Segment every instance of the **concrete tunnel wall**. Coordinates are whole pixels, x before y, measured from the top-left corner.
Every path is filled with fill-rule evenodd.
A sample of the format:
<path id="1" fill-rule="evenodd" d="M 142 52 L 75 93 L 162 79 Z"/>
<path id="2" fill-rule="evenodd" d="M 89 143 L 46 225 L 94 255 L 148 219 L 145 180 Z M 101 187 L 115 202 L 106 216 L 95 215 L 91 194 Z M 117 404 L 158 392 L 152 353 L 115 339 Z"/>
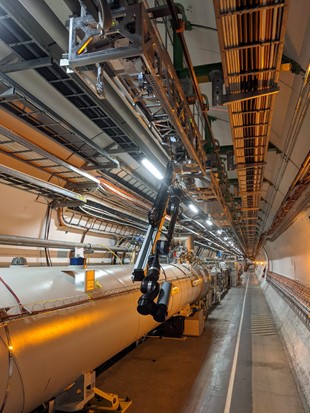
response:
<path id="1" fill-rule="evenodd" d="M 310 286 L 310 208 L 309 208 L 302 213 L 290 227 L 273 242 L 267 242 L 265 249 L 267 253 L 269 270 L 281 275 L 300 281 Z"/>
<path id="2" fill-rule="evenodd" d="M 259 265 L 256 272 L 261 280 L 261 286 L 265 294 L 265 297 L 273 314 L 276 325 L 288 353 L 293 373 L 303 401 L 306 413 L 310 412 L 310 341 L 309 321 L 307 324 L 294 309 L 265 278 L 261 278 L 262 276 L 264 265 Z M 308 286 L 310 286 L 310 207 L 307 210 L 300 214 L 293 224 L 273 242 L 267 242 L 265 248 L 268 258 L 267 268 L 271 271 L 289 278 L 299 281 Z"/>

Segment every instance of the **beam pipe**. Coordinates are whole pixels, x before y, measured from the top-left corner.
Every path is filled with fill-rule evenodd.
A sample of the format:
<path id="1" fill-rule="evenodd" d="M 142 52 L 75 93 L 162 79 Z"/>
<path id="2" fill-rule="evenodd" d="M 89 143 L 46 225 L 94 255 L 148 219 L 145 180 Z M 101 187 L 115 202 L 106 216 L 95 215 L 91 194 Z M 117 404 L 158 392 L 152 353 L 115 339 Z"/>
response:
<path id="1" fill-rule="evenodd" d="M 0 234 L 0 245 L 7 245 L 28 247 L 49 248 L 70 249 L 79 248 L 92 249 L 98 251 L 128 252 L 129 250 L 127 248 L 115 247 L 112 246 L 106 247 L 102 245 L 87 243 L 78 243 L 62 241 L 40 239 L 28 237 L 23 237 L 6 235 Z"/>
<path id="2" fill-rule="evenodd" d="M 133 284 L 131 280 L 132 266 L 105 266 L 94 268 L 96 281 L 101 287 L 95 289 L 94 293 L 85 293 L 78 280 L 79 270 L 72 276 L 72 267 L 62 268 L 1 268 L 0 291 L 0 408 L 2 413 L 27 413 L 60 394 L 83 374 L 91 371 L 159 325 L 151 317 L 141 316 L 137 311 L 137 302 L 140 295 L 139 284 Z M 189 304 L 196 302 L 208 292 L 209 280 L 202 267 L 192 267 L 188 265 L 163 265 L 163 270 L 159 280 L 161 284 L 165 281 L 172 282 L 173 288 L 168 307 L 168 318 Z"/>

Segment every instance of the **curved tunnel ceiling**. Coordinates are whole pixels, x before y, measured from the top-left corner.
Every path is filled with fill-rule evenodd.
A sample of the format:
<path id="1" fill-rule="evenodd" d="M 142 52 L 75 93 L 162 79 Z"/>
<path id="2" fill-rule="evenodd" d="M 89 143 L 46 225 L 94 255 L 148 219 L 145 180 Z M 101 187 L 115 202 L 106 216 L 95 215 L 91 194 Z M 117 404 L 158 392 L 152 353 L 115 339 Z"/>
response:
<path id="1" fill-rule="evenodd" d="M 176 7 L 172 1 L 163 2 L 164 8 L 177 13 L 184 23 L 177 27 L 173 45 L 167 39 L 167 46 L 182 86 L 190 109 L 196 112 L 193 118 L 197 124 L 197 132 L 186 109 L 179 102 L 177 107 L 183 124 L 177 125 L 162 93 L 163 83 L 151 82 L 151 66 L 144 81 L 152 86 L 154 97 L 139 84 L 132 69 L 141 70 L 141 61 L 138 69 L 127 59 L 106 64 L 104 76 L 105 97 L 101 98 L 94 90 L 92 67 L 87 82 L 82 71 L 68 72 L 59 63 L 70 35 L 65 25 L 70 15 L 79 10 L 79 1 L 36 1 L 20 0 L 20 7 L 16 8 L 7 0 L 2 0 L 0 11 L 0 52 L 1 104 L 3 116 L 8 111 L 21 123 L 26 122 L 42 134 L 42 142 L 48 138 L 57 142 L 64 152 L 58 156 L 65 162 L 65 152 L 69 150 L 76 158 L 72 165 L 77 166 L 94 177 L 101 177 L 150 201 L 155 197 L 159 186 L 140 164 L 141 158 L 145 156 L 152 160 L 162 171 L 173 149 L 180 181 L 186 194 L 199 208 L 199 216 L 187 215 L 204 227 L 206 216 L 211 216 L 218 227 L 229 231 L 245 254 L 252 258 L 270 235 L 274 217 L 279 218 L 282 203 L 290 199 L 293 185 L 308 185 L 309 163 L 307 159 L 309 148 L 307 121 L 309 98 L 309 46 L 306 39 L 310 36 L 306 21 L 308 2 L 299 0 L 291 8 L 286 1 L 266 3 L 256 0 L 251 7 L 245 1 L 227 2 L 195 2 L 187 0 Z M 210 110 L 197 115 L 197 95 L 185 88 L 191 88 L 183 50 L 177 44 L 177 37 L 182 36 L 186 44 L 203 100 Z M 1 152 L 10 151 L 10 157 L 22 157 L 22 151 L 5 140 L 5 133 L 1 138 Z M 184 128 L 185 133 L 175 145 L 170 142 L 178 128 Z M 165 26 L 158 17 L 155 31 L 163 33 Z M 159 68 L 170 71 L 175 76 L 167 61 Z M 204 122 L 211 124 L 211 130 L 205 134 Z M 32 161 L 28 154 L 23 158 L 23 163 Z M 140 89 L 143 100 L 134 98 Z M 299 18 L 298 34 L 294 23 Z M 142 65 L 147 65 L 146 51 Z M 204 237 L 212 236 L 204 229 Z M 155 6 L 150 1 L 146 8 Z M 164 139 L 165 135 L 171 140 L 167 143 Z M 165 109 L 161 113 L 158 103 Z"/>

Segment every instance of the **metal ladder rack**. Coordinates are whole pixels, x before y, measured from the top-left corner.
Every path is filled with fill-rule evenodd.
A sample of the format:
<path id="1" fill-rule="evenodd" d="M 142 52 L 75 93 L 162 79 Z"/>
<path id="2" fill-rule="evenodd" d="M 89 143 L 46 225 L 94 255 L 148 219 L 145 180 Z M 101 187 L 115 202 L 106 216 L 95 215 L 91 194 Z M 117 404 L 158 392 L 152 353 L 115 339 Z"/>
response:
<path id="1" fill-rule="evenodd" d="M 16 159 L 29 163 L 38 169 L 43 170 L 66 181 L 77 182 L 99 182 L 96 178 L 89 174 L 73 166 L 31 142 L 12 132 L 0 126 L 0 151 Z"/>
<path id="2" fill-rule="evenodd" d="M 87 200 L 81 195 L 67 190 L 61 187 L 49 183 L 33 177 L 26 174 L 0 164 L 0 183 L 6 184 L 19 189 L 28 191 L 29 192 L 52 200 L 60 205 L 69 203 L 79 205 L 84 204 Z"/>

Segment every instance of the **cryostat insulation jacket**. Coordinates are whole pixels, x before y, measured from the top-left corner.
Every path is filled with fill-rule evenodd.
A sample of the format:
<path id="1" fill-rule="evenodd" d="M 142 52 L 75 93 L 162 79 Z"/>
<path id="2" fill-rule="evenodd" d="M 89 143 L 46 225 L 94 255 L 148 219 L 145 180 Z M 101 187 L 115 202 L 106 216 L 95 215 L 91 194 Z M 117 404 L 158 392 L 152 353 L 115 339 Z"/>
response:
<path id="1" fill-rule="evenodd" d="M 93 267 L 95 274 L 95 289 L 90 293 L 84 293 L 83 276 L 85 270 L 74 267 L 58 268 L 7 268 L 1 270 L 0 291 L 0 409 L 5 413 L 27 413 L 60 393 L 81 375 L 92 370 L 138 339 L 158 325 L 151 316 L 141 316 L 137 311 L 137 304 L 140 294 L 140 283 L 132 283 L 131 278 L 133 266 L 115 266 Z M 169 318 L 188 304 L 195 302 L 207 293 L 209 285 L 208 277 L 203 268 L 186 265 L 168 265 L 164 265 L 159 282 L 169 281 L 173 284 L 174 292 L 169 299 L 168 310 Z"/>

